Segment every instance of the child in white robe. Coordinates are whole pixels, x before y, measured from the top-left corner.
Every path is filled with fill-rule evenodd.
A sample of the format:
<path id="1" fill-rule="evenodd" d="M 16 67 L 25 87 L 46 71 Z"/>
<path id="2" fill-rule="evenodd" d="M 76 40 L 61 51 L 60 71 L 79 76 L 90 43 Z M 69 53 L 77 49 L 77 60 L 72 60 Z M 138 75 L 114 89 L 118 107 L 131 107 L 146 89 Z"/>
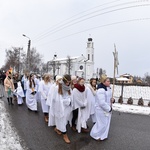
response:
<path id="1" fill-rule="evenodd" d="M 96 122 L 92 129 L 90 133 L 90 136 L 96 140 L 103 140 L 108 138 L 108 134 L 110 126 L 111 117 L 112 107 L 112 103 L 114 103 L 114 99 L 112 99 L 112 94 L 110 86 L 110 82 L 109 78 L 106 77 L 108 76 L 102 76 L 101 79 L 101 83 L 102 84 L 98 85 L 98 89 L 96 97 L 96 106 L 95 110 L 96 114 Z"/>
<path id="2" fill-rule="evenodd" d="M 63 138 L 65 142 L 69 144 L 70 142 L 69 138 L 68 138 L 66 126 L 68 123 L 69 121 L 71 125 L 71 121 L 72 115 L 71 117 L 72 112 L 72 108 L 71 104 L 72 102 L 71 89 L 70 85 L 71 81 L 71 79 L 70 75 L 64 75 L 61 82 L 58 86 L 56 86 L 53 96 L 52 101 L 54 101 L 55 105 L 51 107 L 54 107 L 54 112 L 56 127 L 54 130 L 58 133 L 56 134 L 63 134 Z"/>
<path id="3" fill-rule="evenodd" d="M 49 116 L 48 120 L 49 118 L 48 122 L 48 126 L 55 126 L 56 125 L 55 120 L 54 111 L 55 113 L 55 106 L 54 108 L 55 104 L 55 101 L 53 99 L 53 95 L 55 91 L 56 86 L 58 86 L 60 81 L 62 80 L 62 77 L 60 75 L 56 75 L 58 76 L 55 76 L 54 81 L 55 81 L 50 88 L 49 91 L 46 103 L 46 105 L 50 106 L 49 107 Z"/>
<path id="4" fill-rule="evenodd" d="M 19 106 L 23 104 L 24 91 L 23 91 L 20 80 L 17 84 L 18 86 L 16 91 L 17 95 L 17 102 Z"/>
<path id="5" fill-rule="evenodd" d="M 87 121 L 89 118 L 89 111 L 88 102 L 87 100 L 86 89 L 84 85 L 85 84 L 85 80 L 83 78 L 79 78 L 78 81 L 78 83 L 74 85 L 73 94 L 72 92 L 73 96 L 73 113 L 72 124 L 72 128 L 74 131 L 78 131 L 79 134 L 81 131 L 86 133 L 88 132 L 87 125 Z"/>
<path id="6" fill-rule="evenodd" d="M 96 121 L 95 114 L 95 103 L 96 93 L 97 89 L 96 91 L 96 86 L 97 82 L 95 78 L 91 78 L 90 80 L 90 84 L 87 85 L 87 100 L 89 104 L 88 107 L 89 105 L 89 111 L 90 115 L 89 113 L 89 119 L 91 117 L 93 123 L 97 122 Z"/>
<path id="7" fill-rule="evenodd" d="M 26 97 L 26 104 L 28 108 L 28 110 L 34 111 L 37 112 L 37 108 L 36 93 L 36 89 L 35 91 L 36 87 L 34 80 L 34 74 L 30 74 L 29 79 L 27 82 L 27 86 Z"/>
<path id="8" fill-rule="evenodd" d="M 39 87 L 39 92 L 41 96 L 40 100 L 41 99 L 42 110 L 44 114 L 44 118 L 46 123 L 48 123 L 48 120 L 49 116 L 48 118 L 49 107 L 50 106 L 46 105 L 46 102 L 48 97 L 48 93 L 52 85 L 50 81 L 51 79 L 50 75 L 49 74 L 45 74 L 44 77 L 44 79 L 40 82 Z"/>

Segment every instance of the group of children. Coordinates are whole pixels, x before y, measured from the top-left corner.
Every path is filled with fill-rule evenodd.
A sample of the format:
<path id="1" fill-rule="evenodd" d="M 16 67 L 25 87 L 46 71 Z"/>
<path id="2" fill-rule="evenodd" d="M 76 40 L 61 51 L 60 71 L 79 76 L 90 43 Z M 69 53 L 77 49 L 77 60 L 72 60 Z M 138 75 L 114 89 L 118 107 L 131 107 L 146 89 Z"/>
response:
<path id="1" fill-rule="evenodd" d="M 66 127 L 68 123 L 74 132 L 79 132 L 77 133 L 84 132 L 88 134 L 89 130 L 87 122 L 91 117 L 93 124 L 90 134 L 90 136 L 96 140 L 102 140 L 107 139 L 110 125 L 112 107 L 112 103 L 114 103 L 114 99 L 112 97 L 109 78 L 105 74 L 101 78 L 101 82 L 97 87 L 97 83 L 96 79 L 92 78 L 91 79 L 89 84 L 85 84 L 84 78 L 78 78 L 75 76 L 66 75 L 62 76 L 56 75 L 54 81 L 51 80 L 51 76 L 48 74 L 44 75 L 41 80 L 37 78 L 34 74 L 30 74 L 28 78 L 26 74 L 23 76 L 21 82 L 18 83 L 16 90 L 14 90 L 13 80 L 11 78 L 11 73 L 8 74 L 4 82 L 5 90 L 7 95 L 8 103 L 13 105 L 12 98 L 12 94 L 16 93 L 17 99 L 19 105 L 23 104 L 23 97 L 26 97 L 26 103 L 28 110 L 37 112 L 37 101 L 40 100 L 44 117 L 45 122 L 47 122 L 49 126 L 54 126 L 54 130 L 58 135 L 62 135 L 65 142 L 70 144 L 70 140 L 67 134 L 67 129 Z M 22 81 L 23 89 L 22 88 L 21 83 Z"/>

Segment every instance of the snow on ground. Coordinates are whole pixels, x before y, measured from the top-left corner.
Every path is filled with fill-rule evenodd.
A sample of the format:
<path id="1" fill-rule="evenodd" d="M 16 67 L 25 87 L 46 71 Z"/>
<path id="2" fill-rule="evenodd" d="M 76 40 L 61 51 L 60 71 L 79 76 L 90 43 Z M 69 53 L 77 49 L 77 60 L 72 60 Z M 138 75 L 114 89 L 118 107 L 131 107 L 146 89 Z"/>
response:
<path id="1" fill-rule="evenodd" d="M 0 101 L 0 150 L 23 150 L 22 145 L 21 147 L 19 136 L 17 135 L 17 131 L 16 133 L 14 126 L 13 128 L 12 125 L 9 119 L 10 118 L 8 113 L 6 111 L 4 103 L 1 98 Z"/>
<path id="2" fill-rule="evenodd" d="M 113 110 L 121 112 L 130 113 L 137 114 L 150 115 L 150 107 L 140 106 L 131 105 L 127 104 L 122 104 L 117 103 L 113 104 Z"/>

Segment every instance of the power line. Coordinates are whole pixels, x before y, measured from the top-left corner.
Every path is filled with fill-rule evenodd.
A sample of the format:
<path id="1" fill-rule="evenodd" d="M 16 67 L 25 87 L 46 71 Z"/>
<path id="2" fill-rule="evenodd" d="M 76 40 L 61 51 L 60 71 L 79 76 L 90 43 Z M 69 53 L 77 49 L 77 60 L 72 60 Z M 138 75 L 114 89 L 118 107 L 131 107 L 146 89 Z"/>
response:
<path id="1" fill-rule="evenodd" d="M 70 17 L 64 20 L 63 20 L 49 28 L 45 31 L 44 32 L 44 33 L 41 33 L 40 36 L 41 36 L 46 32 L 48 32 L 50 28 L 51 29 L 52 29 L 64 22 L 73 18 L 77 16 L 79 16 L 79 15 L 94 9 L 100 7 L 114 3 L 118 1 L 122 1 L 120 0 L 115 0 L 110 2 L 104 3 L 102 4 L 91 8 L 81 12 Z M 38 35 L 37 37 L 39 37 Z"/>
<path id="2" fill-rule="evenodd" d="M 101 15 L 107 14 L 118 11 L 123 10 L 134 8 L 141 7 L 150 6 L 150 4 L 142 4 L 140 5 L 136 5 L 124 7 L 115 9 L 101 13 L 91 16 L 81 20 L 75 22 L 61 28 L 60 29 L 49 32 L 43 37 L 40 39 L 39 40 L 43 39 L 49 35 L 50 33 L 52 35 L 64 29 L 79 23 L 90 19 L 93 18 L 94 18 Z"/>
<path id="3" fill-rule="evenodd" d="M 71 36 L 82 33 L 87 32 L 87 31 L 96 29 L 106 27 L 115 25 L 120 24 L 131 22 L 143 21 L 150 20 L 150 18 L 136 18 L 138 19 L 134 19 L 121 21 L 111 23 L 98 26 L 86 29 L 87 30 L 84 30 L 74 33 L 64 36 L 54 40 L 52 40 L 43 44 L 38 45 L 41 46 L 46 44 L 50 44 L 48 43 L 53 42 L 63 39 L 64 39 Z"/>

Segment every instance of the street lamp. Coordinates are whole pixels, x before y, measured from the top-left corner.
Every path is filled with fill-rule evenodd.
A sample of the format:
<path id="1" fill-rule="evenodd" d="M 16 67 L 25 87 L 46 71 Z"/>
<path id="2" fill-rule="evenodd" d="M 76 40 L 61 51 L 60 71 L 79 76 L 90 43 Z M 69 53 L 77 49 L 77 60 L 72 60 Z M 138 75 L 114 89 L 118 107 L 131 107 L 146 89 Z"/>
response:
<path id="1" fill-rule="evenodd" d="M 30 51 L 31 41 L 29 37 L 24 34 L 22 35 L 30 40 L 28 42 L 27 57 L 27 68 L 29 72 L 30 70 Z"/>

